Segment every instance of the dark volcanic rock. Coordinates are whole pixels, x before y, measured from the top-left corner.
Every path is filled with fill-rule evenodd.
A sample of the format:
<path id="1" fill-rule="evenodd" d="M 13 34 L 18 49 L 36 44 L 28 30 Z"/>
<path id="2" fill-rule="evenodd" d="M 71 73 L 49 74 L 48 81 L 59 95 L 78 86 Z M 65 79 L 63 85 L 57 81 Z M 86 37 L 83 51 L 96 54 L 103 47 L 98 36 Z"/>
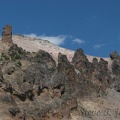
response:
<path id="1" fill-rule="evenodd" d="M 104 70 L 107 71 L 108 69 L 108 62 L 101 58 L 100 57 L 99 65 L 100 69 L 104 71 Z"/>
<path id="2" fill-rule="evenodd" d="M 114 51 L 114 52 L 110 54 L 110 58 L 113 60 L 118 58 L 119 56 L 119 55 L 117 51 Z"/>
<path id="3" fill-rule="evenodd" d="M 16 116 L 16 114 L 20 112 L 19 108 L 16 106 L 12 106 L 14 107 L 9 108 L 9 112 L 14 116 Z"/>
<path id="4" fill-rule="evenodd" d="M 25 58 L 25 57 L 27 54 L 27 52 L 21 48 L 19 47 L 15 44 L 14 44 L 9 48 L 8 52 L 8 56 L 9 55 L 11 60 L 22 59 L 20 58 Z"/>
<path id="5" fill-rule="evenodd" d="M 72 63 L 78 62 L 80 60 L 86 61 L 87 63 L 88 60 L 85 54 L 84 55 L 84 51 L 82 49 L 78 49 L 75 53 L 73 59 L 72 58 Z"/>
<path id="6" fill-rule="evenodd" d="M 115 77 L 114 78 L 114 85 L 113 83 L 114 89 L 118 92 L 120 92 L 120 75 L 119 77 L 117 76 Z"/>
<path id="7" fill-rule="evenodd" d="M 0 82 L 3 82 L 3 74 L 1 70 L 0 73 Z"/>
<path id="8" fill-rule="evenodd" d="M 62 77 L 63 75 L 64 77 L 65 91 L 68 92 L 73 93 L 71 92 L 75 92 L 76 82 L 76 77 L 75 79 L 76 75 L 75 70 L 74 71 L 74 66 L 70 64 L 70 63 L 67 58 L 66 55 L 61 55 L 63 54 L 59 53 L 58 58 L 58 72 L 61 72 L 62 73 Z"/>
<path id="9" fill-rule="evenodd" d="M 114 75 L 120 75 L 120 57 L 119 57 L 113 61 L 112 66 L 112 71 Z"/>
<path id="10" fill-rule="evenodd" d="M 93 63 L 95 66 L 98 65 L 98 59 L 97 58 L 93 58 Z"/>
<path id="11" fill-rule="evenodd" d="M 113 60 L 113 63 L 112 63 L 112 73 L 114 77 L 113 77 L 113 80 L 114 81 L 112 85 L 114 89 L 116 90 L 117 92 L 120 92 L 120 57 L 116 51 L 112 53 L 110 55 L 112 55 L 112 58 L 111 59 Z M 113 58 L 113 59 L 112 58 Z"/>
<path id="12" fill-rule="evenodd" d="M 7 49 L 7 52 L 1 52 L 0 67 L 0 106 L 3 113 L 11 118 L 11 120 L 67 120 L 71 120 L 71 113 L 75 111 L 80 112 L 84 105 L 78 102 L 84 98 L 92 98 L 97 99 L 98 97 L 102 98 L 106 93 L 106 89 L 112 86 L 117 92 L 120 92 L 120 58 L 116 51 L 110 55 L 110 56 L 113 61 L 111 71 L 108 67 L 108 62 L 101 58 L 99 62 L 97 58 L 93 58 L 93 62 L 89 62 L 87 58 L 82 49 L 78 49 L 75 53 L 71 64 L 67 58 L 67 56 L 60 53 L 58 55 L 58 65 L 55 61 L 50 54 L 45 51 L 41 50 L 35 53 L 29 53 L 21 48 L 14 44 Z M 8 43 L 12 41 L 11 34 L 11 27 L 7 25 L 4 29 L 2 36 L 2 41 Z M 92 106 L 97 109 L 97 107 L 90 103 L 90 105 L 85 103 L 85 106 Z M 7 118 L 2 118 L 5 119 Z"/>

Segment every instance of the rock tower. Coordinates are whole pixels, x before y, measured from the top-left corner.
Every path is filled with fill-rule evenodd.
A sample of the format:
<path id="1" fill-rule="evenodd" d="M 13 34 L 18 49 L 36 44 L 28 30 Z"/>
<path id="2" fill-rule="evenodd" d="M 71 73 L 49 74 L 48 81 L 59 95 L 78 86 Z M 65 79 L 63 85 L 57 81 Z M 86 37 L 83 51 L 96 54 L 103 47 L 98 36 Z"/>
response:
<path id="1" fill-rule="evenodd" d="M 12 43 L 12 29 L 11 25 L 7 25 L 3 28 L 2 35 L 2 40 L 3 42 Z"/>

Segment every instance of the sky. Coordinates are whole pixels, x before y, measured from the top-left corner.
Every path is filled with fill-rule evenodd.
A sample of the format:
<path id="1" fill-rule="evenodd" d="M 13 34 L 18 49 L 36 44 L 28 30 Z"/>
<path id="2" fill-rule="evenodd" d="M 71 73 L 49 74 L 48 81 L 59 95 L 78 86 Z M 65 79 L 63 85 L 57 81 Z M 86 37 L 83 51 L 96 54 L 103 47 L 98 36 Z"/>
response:
<path id="1" fill-rule="evenodd" d="M 14 34 L 19 34 L 26 35 L 32 37 L 42 38 L 62 47 L 76 51 L 78 48 L 82 48 L 84 50 L 85 54 L 96 56 L 105 57 L 109 57 L 110 52 L 116 51 L 120 54 L 120 0 L 0 0 L 0 34 L 2 31 L 3 27 L 7 24 L 8 24 L 12 25 L 13 33 Z"/>

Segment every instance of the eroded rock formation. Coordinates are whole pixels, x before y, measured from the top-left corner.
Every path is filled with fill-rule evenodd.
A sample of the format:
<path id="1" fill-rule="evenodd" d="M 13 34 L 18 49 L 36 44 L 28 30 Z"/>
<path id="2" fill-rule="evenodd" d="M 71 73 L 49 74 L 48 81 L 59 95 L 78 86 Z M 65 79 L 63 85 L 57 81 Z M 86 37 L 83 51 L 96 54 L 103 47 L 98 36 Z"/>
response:
<path id="1" fill-rule="evenodd" d="M 2 40 L 3 42 L 12 43 L 12 29 L 11 25 L 7 25 L 3 28 L 2 35 Z"/>
<path id="2" fill-rule="evenodd" d="M 88 60 L 82 49 L 78 49 L 75 53 L 71 64 L 66 56 L 60 53 L 58 55 L 58 65 L 54 60 L 50 54 L 40 49 L 37 53 L 31 53 L 26 51 L 14 44 L 9 47 L 8 51 L 5 55 L 1 50 L 0 65 L 0 108 L 1 106 L 0 114 L 2 115 L 0 118 L 2 120 L 72 120 L 73 113 L 76 113 L 79 117 L 85 109 L 80 101 L 82 99 L 86 97 L 90 99 L 101 98 L 106 95 L 106 89 L 112 86 L 112 88 L 118 92 L 120 91 L 120 84 L 119 80 L 120 76 L 120 57 L 118 54 L 114 53 L 111 54 L 111 58 L 113 61 L 112 66 L 112 70 L 108 69 L 108 62 L 101 58 L 99 62 L 95 57 L 92 63 L 88 61 Z M 12 40 L 10 36 L 8 37 L 3 37 L 2 40 L 4 42 L 9 42 Z M 92 116 L 86 115 L 81 119 L 88 119 L 92 120 Z M 7 35 L 7 31 L 3 34 Z M 10 34 L 12 33 L 8 30 Z"/>

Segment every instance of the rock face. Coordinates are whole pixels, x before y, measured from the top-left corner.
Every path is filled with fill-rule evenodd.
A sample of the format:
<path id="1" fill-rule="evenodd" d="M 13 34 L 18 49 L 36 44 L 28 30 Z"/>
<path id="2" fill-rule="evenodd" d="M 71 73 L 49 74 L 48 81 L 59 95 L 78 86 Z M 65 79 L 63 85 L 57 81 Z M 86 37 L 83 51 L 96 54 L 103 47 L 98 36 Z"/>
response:
<path id="1" fill-rule="evenodd" d="M 12 27 L 10 25 L 6 25 L 3 29 L 2 36 L 2 41 L 5 42 L 12 43 Z"/>
<path id="2" fill-rule="evenodd" d="M 113 57 L 110 59 L 113 59 L 112 67 L 112 71 L 114 76 L 113 80 L 114 78 L 114 85 L 113 83 L 114 89 L 118 92 L 120 92 L 120 56 L 119 55 L 116 51 L 114 52 L 109 55 Z"/>
<path id="3" fill-rule="evenodd" d="M 58 61 L 56 65 L 56 63 L 50 54 L 45 51 L 41 50 L 37 52 L 31 53 L 26 51 L 19 47 L 15 44 L 11 45 L 6 53 L 1 51 L 0 62 L 0 105 L 1 109 L 0 112 L 1 116 L 0 119 L 3 120 L 71 120 L 75 119 L 77 120 L 76 115 L 78 118 L 78 120 L 82 119 L 85 120 L 89 120 L 96 119 L 95 116 L 88 114 L 84 116 L 80 115 L 91 110 L 89 108 L 92 104 L 84 104 L 85 101 L 81 100 L 85 98 L 92 100 L 95 99 L 102 99 L 107 95 L 106 90 L 111 87 L 113 89 L 117 92 L 120 92 L 120 81 L 119 83 L 120 75 L 120 56 L 115 54 L 111 54 L 113 62 L 111 70 L 108 67 L 108 62 L 101 58 L 99 61 L 94 57 L 93 62 L 89 62 L 87 58 L 82 49 L 78 49 L 75 53 L 72 62 L 69 62 L 67 56 L 60 53 L 58 55 Z M 4 43 L 7 37 L 3 37 L 2 40 Z M 98 106 L 98 110 L 102 108 L 102 106 Z M 87 106 L 88 105 L 88 108 L 84 108 Z M 102 119 L 100 120 L 104 119 L 104 115 Z"/>
<path id="4" fill-rule="evenodd" d="M 119 57 L 119 53 L 118 55 L 117 51 L 114 51 L 114 52 L 110 54 L 110 58 L 113 60 L 118 58 Z"/>
<path id="5" fill-rule="evenodd" d="M 75 53 L 73 59 L 72 58 L 72 63 L 74 63 L 78 61 L 78 60 L 87 61 L 88 61 L 87 57 L 85 55 L 83 50 L 82 49 L 78 49 Z"/>

